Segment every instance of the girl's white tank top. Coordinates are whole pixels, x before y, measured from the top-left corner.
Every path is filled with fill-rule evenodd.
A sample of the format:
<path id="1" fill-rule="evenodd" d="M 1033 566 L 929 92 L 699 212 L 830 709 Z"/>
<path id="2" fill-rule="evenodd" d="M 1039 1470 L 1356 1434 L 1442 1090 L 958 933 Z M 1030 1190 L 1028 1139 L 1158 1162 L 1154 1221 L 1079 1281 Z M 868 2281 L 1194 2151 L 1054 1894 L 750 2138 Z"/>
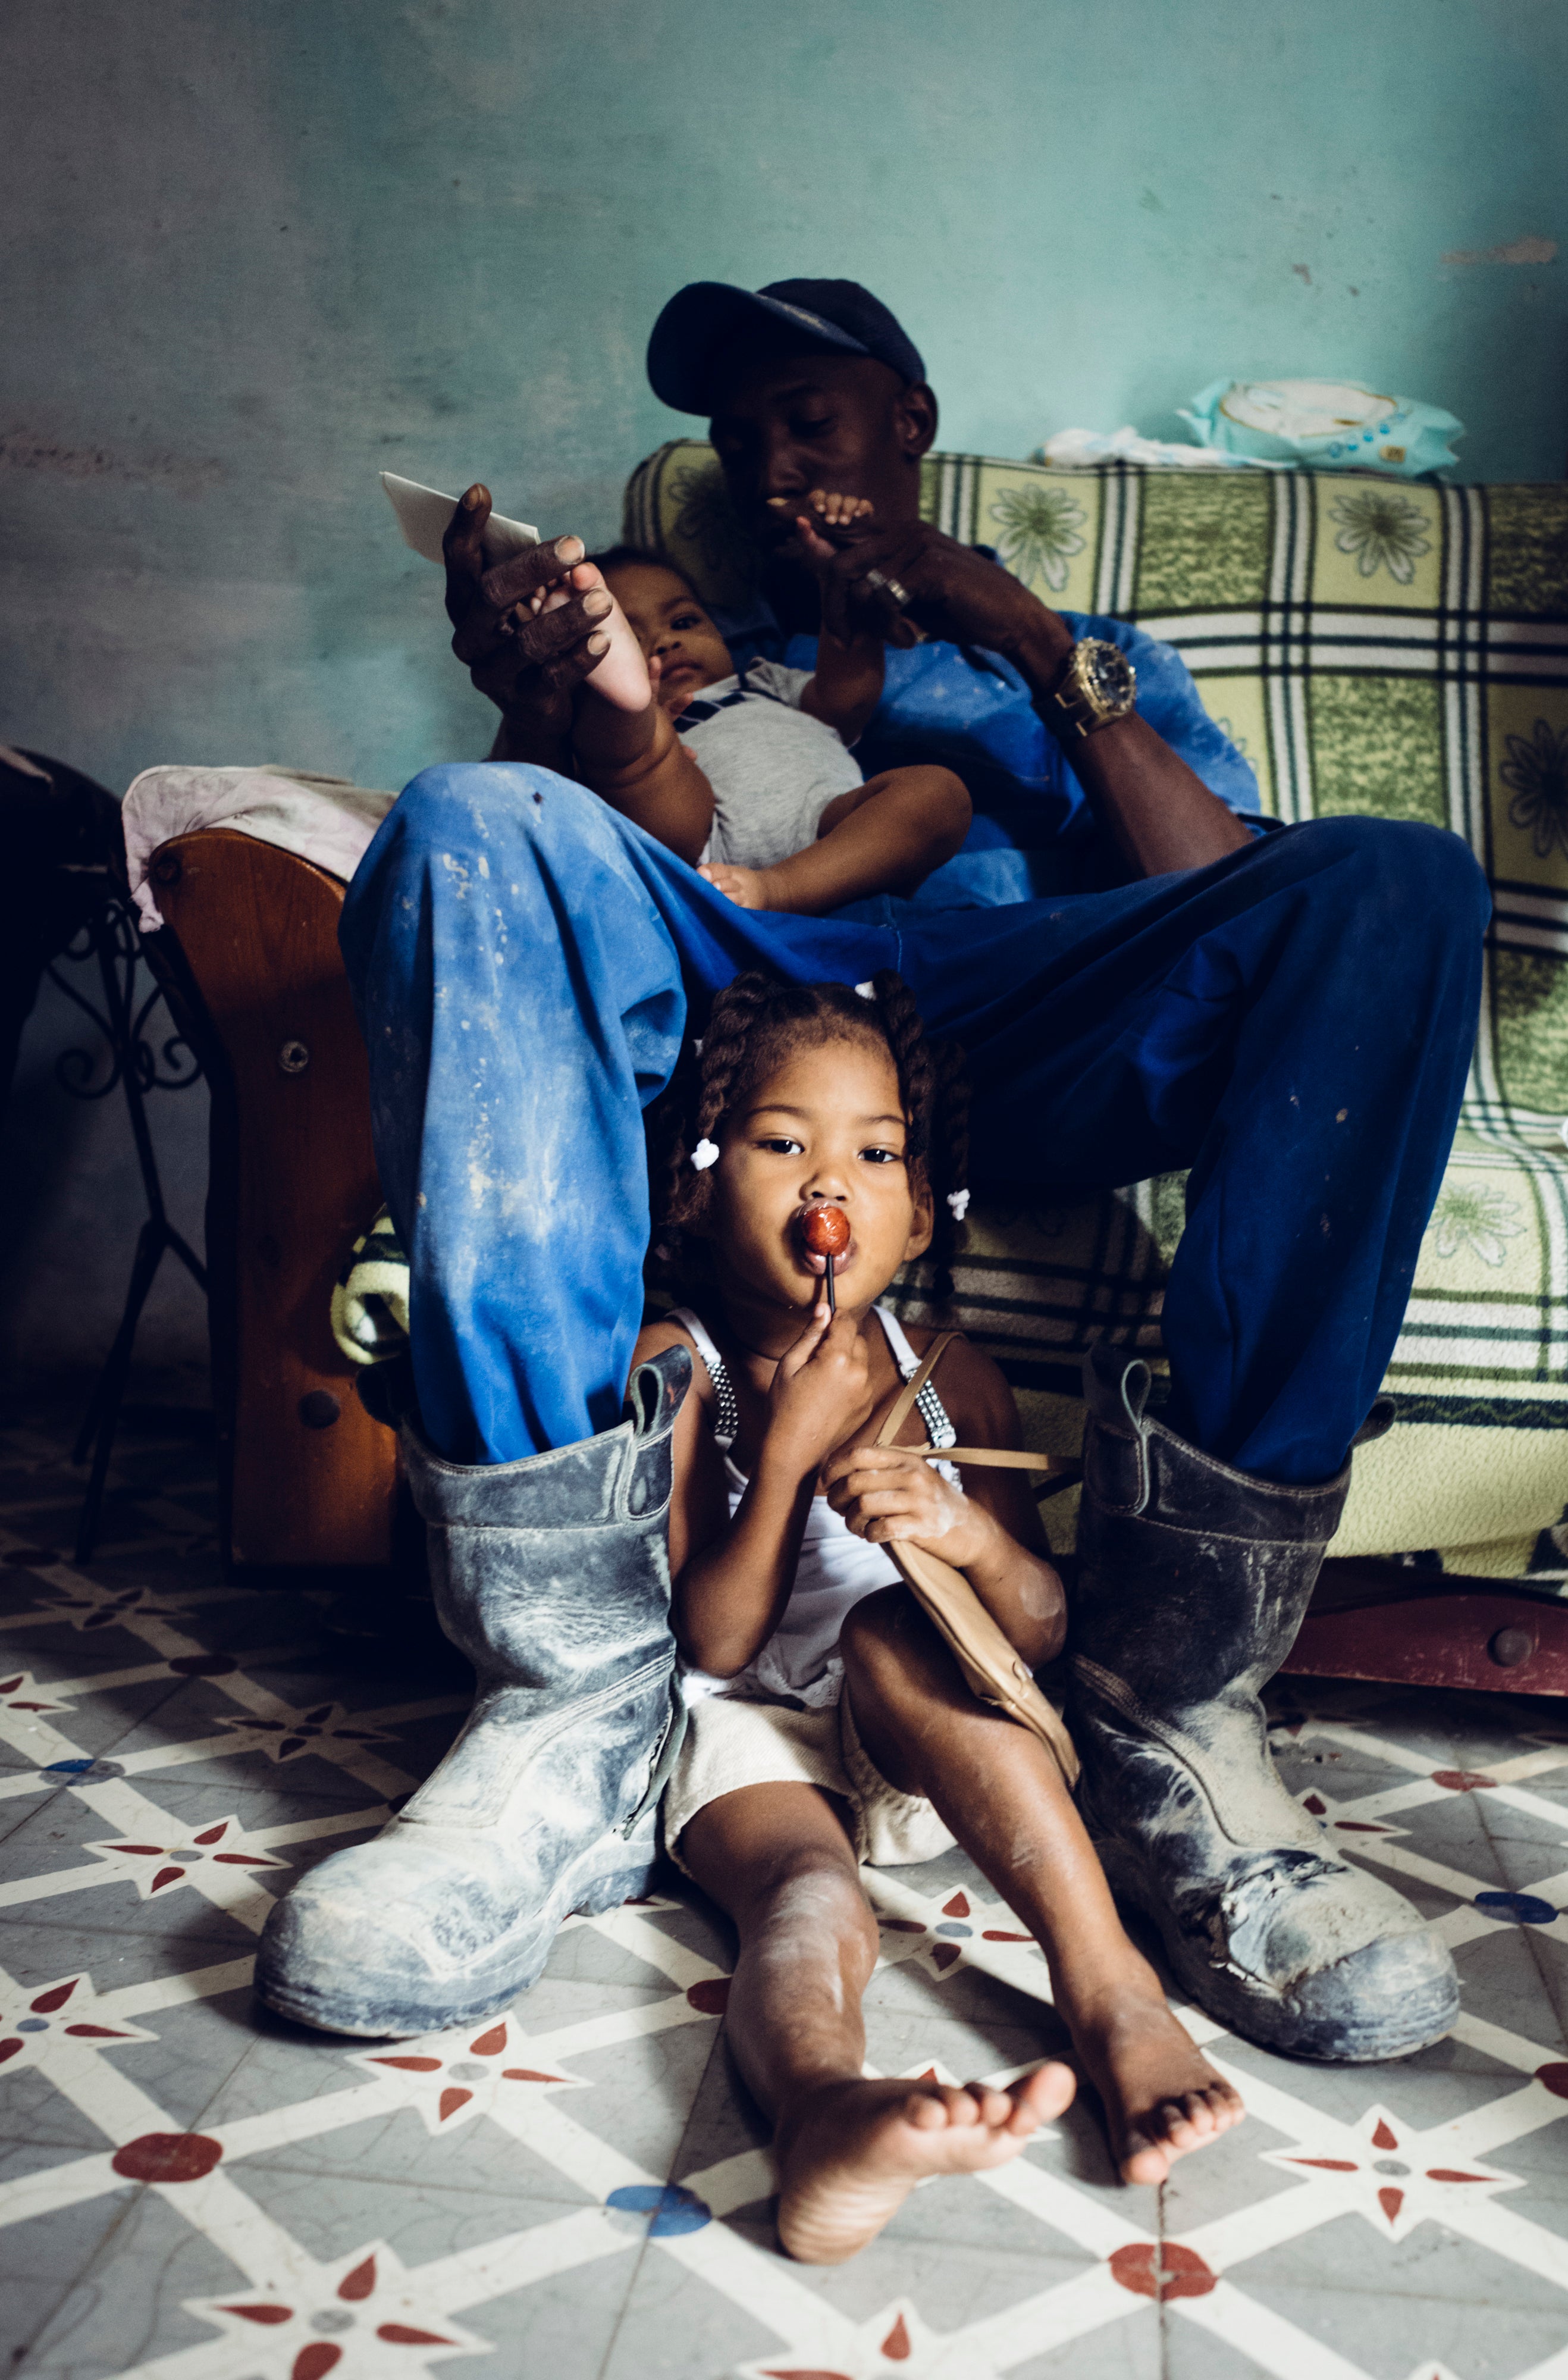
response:
<path id="1" fill-rule="evenodd" d="M 820 1493 L 812 1500 L 790 1595 L 778 1627 L 750 1665 L 731 1677 L 719 1678 L 685 1669 L 681 1686 L 688 1705 L 711 1696 L 785 1700 L 816 1709 L 835 1705 L 842 1689 L 843 1666 L 837 1648 L 846 1615 L 862 1597 L 898 1580 L 899 1574 L 884 1548 L 858 1537 Z M 666 1318 L 684 1330 L 700 1354 L 715 1387 L 717 1407 L 715 1439 L 725 1458 L 730 1514 L 734 1514 L 748 1482 L 730 1456 L 737 1418 L 733 1390 L 723 1358 L 699 1318 L 690 1308 L 677 1307 Z M 931 1381 L 916 1402 L 933 1447 L 952 1446 L 958 1435 Z M 920 1362 L 895 1314 L 881 1305 L 874 1307 L 903 1379 L 913 1378 Z M 944 1463 L 935 1466 L 954 1486 L 959 1483 L 955 1466 Z"/>

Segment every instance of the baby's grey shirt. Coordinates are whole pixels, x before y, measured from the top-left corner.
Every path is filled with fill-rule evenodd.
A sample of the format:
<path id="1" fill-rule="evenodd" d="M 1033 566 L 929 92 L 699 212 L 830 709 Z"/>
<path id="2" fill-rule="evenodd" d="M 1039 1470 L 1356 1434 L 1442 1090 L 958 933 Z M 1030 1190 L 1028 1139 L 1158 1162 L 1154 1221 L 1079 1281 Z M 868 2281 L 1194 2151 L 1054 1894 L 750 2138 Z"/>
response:
<path id="1" fill-rule="evenodd" d="M 814 843 L 822 812 L 837 797 L 862 785 L 862 774 L 835 729 L 801 709 L 802 695 L 813 674 L 758 660 L 745 673 L 703 687 L 675 722 L 677 733 L 708 779 L 715 796 L 714 819 L 703 860 L 756 868 L 773 866 Z"/>

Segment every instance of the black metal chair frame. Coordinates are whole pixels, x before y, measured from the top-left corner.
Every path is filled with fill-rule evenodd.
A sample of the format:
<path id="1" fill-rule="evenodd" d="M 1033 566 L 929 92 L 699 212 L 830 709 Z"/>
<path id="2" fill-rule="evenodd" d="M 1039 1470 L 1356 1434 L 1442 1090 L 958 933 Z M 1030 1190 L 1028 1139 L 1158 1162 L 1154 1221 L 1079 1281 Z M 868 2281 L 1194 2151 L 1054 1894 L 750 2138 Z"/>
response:
<path id="1" fill-rule="evenodd" d="M 75 1545 L 75 1561 L 87 1562 L 96 1544 L 103 1493 L 140 1316 L 165 1254 L 177 1257 L 205 1296 L 209 1288 L 207 1268 L 168 1217 L 145 1103 L 151 1090 L 185 1090 L 202 1078 L 203 1066 L 174 1016 L 174 1030 L 157 1043 L 148 1033 L 150 1019 L 167 990 L 160 979 L 144 992 L 139 972 L 147 960 L 136 907 L 108 868 L 80 868 L 72 872 L 102 879 L 102 901 L 44 972 L 97 1029 L 108 1046 L 108 1066 L 102 1081 L 95 1081 L 103 1052 L 85 1047 L 67 1048 L 55 1061 L 55 1078 L 66 1094 L 80 1101 L 98 1102 L 122 1087 L 146 1202 L 122 1316 L 73 1449 L 73 1462 L 92 1463 Z M 62 970 L 62 964 L 96 965 L 103 1005 L 83 992 Z"/>

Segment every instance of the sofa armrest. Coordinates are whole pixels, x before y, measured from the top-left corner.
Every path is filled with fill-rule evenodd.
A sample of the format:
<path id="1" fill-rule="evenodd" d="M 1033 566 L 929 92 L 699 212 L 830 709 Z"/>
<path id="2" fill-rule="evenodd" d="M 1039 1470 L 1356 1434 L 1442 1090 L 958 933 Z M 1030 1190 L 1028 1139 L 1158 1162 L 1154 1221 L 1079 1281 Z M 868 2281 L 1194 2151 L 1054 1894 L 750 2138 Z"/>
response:
<path id="1" fill-rule="evenodd" d="M 370 1135 L 368 1064 L 336 938 L 344 886 L 301 857 L 245 834 L 219 829 L 175 838 L 155 852 L 150 874 L 188 975 L 187 1002 L 213 1093 L 208 1218 L 214 1380 L 226 1558 L 241 1571 L 375 1568 L 392 1561 L 396 1484 L 396 1441 L 367 1415 L 354 1390 L 354 1368 L 332 1341 L 330 1308 L 336 1270 L 381 1200 Z"/>

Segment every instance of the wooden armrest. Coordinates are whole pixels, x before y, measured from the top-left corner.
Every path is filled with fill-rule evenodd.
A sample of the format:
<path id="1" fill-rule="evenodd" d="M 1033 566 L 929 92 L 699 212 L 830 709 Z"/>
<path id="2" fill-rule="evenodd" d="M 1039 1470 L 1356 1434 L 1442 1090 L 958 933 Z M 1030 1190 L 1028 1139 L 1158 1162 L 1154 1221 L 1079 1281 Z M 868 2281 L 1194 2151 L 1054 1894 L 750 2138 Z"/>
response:
<path id="1" fill-rule="evenodd" d="M 160 907 L 183 960 L 213 1099 L 208 1221 L 215 1394 L 226 1540 L 233 1563 L 248 1568 L 378 1566 L 390 1561 L 396 1483 L 395 1439 L 366 1414 L 354 1390 L 354 1368 L 333 1342 L 328 1311 L 337 1269 L 382 1201 L 370 1135 L 368 1064 L 336 938 L 344 885 L 301 857 L 239 832 L 216 829 L 175 838 L 154 854 L 151 870 Z"/>

